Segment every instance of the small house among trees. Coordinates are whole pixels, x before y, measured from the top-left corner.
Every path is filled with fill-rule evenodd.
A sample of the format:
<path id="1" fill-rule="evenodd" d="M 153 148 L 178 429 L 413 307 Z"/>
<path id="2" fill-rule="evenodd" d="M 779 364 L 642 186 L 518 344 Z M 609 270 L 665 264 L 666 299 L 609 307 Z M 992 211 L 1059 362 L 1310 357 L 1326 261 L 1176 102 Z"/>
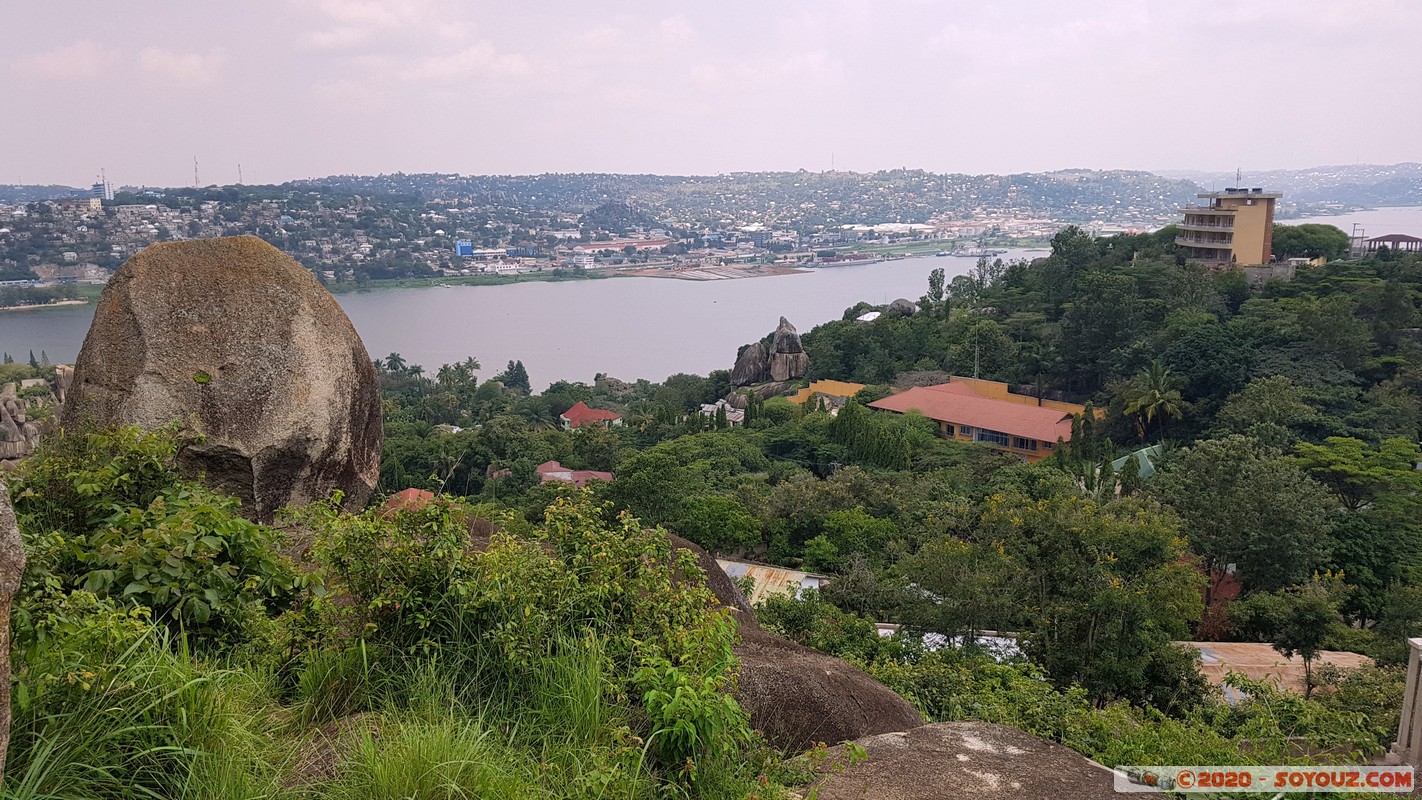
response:
<path id="1" fill-rule="evenodd" d="M 621 416 L 609 410 L 591 408 L 585 402 L 580 400 L 559 416 L 562 426 L 566 430 L 572 430 L 592 425 L 598 425 L 604 427 L 622 424 Z"/>

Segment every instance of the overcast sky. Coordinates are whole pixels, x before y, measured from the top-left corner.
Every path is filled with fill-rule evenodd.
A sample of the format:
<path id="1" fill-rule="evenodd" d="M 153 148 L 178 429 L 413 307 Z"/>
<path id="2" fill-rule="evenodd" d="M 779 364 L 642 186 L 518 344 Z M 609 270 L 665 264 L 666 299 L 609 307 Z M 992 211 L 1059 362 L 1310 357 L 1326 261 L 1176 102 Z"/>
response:
<path id="1" fill-rule="evenodd" d="M 248 184 L 342 173 L 414 172 L 521 173 L 606 171 L 704 174 L 748 170 L 925 168 L 936 171 L 1005 173 L 1065 168 L 1260 169 L 1422 160 L 1422 3 L 1417 0 L 1239 0 L 1183 3 L 1148 0 L 718 0 L 714 2 L 390 0 L 125 0 L 13 1 L 0 7 L 0 182 L 88 184 L 102 166 L 115 184 L 191 185 L 196 155 L 203 183 L 236 183 L 238 162 Z"/>

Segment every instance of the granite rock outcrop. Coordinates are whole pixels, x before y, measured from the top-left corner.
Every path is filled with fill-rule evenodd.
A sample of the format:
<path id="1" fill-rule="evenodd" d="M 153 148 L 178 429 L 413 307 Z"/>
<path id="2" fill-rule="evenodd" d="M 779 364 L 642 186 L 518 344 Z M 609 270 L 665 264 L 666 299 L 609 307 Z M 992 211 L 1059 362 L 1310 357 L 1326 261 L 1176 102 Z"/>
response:
<path id="1" fill-rule="evenodd" d="M 787 381 L 803 377 L 808 369 L 809 357 L 805 352 L 796 329 L 782 316 L 774 333 L 770 350 L 770 379 L 774 381 Z"/>
<path id="2" fill-rule="evenodd" d="M 746 386 L 758 384 L 770 380 L 770 354 L 764 343 L 759 341 L 745 347 L 740 353 L 731 373 L 731 382 L 734 387 Z"/>
<path id="3" fill-rule="evenodd" d="M 1114 789 L 1115 778 L 1111 770 L 1063 746 L 1036 737 L 1016 729 L 980 722 L 959 722 L 928 725 L 911 730 L 868 736 L 856 741 L 868 757 L 823 778 L 813 786 L 818 800 L 858 800 L 865 798 L 904 800 L 939 800 L 943 798 L 979 798 L 983 800 L 1107 800 L 1119 796 Z M 843 763 L 843 759 L 831 757 L 825 763 Z M 843 755 L 840 747 L 830 750 L 834 756 Z"/>
<path id="4" fill-rule="evenodd" d="M 363 343 L 339 305 L 309 271 L 256 236 L 156 244 L 135 255 L 114 275 L 103 293 L 68 387 L 64 416 L 65 427 L 135 425 L 150 430 L 174 423 L 193 426 L 202 438 L 184 446 L 178 456 L 181 469 L 242 500 L 245 515 L 269 523 L 278 509 L 328 497 L 341 490 L 346 508 L 363 507 L 377 482 L 382 434 L 381 410 L 375 371 Z"/>

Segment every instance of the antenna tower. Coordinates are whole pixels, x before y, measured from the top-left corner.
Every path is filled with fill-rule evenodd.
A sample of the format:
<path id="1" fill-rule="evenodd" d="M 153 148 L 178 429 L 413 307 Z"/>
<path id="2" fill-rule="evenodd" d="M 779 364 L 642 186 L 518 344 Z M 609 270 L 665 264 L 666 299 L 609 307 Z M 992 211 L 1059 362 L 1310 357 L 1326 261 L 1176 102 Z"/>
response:
<path id="1" fill-rule="evenodd" d="M 194 188 L 200 188 L 200 182 L 198 168 L 198 162 L 196 156 L 193 157 L 194 169 Z"/>

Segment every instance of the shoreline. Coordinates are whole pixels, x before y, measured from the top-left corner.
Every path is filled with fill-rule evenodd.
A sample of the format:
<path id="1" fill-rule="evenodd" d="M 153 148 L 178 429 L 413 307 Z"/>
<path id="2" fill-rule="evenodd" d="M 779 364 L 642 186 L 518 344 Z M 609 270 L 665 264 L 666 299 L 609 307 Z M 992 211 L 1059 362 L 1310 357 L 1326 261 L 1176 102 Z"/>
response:
<path id="1" fill-rule="evenodd" d="M 27 311 L 48 309 L 52 308 L 69 307 L 77 305 L 87 305 L 91 302 L 86 299 L 73 299 L 69 300 L 63 300 L 50 303 L 0 307 L 0 312 L 17 311 Z"/>

